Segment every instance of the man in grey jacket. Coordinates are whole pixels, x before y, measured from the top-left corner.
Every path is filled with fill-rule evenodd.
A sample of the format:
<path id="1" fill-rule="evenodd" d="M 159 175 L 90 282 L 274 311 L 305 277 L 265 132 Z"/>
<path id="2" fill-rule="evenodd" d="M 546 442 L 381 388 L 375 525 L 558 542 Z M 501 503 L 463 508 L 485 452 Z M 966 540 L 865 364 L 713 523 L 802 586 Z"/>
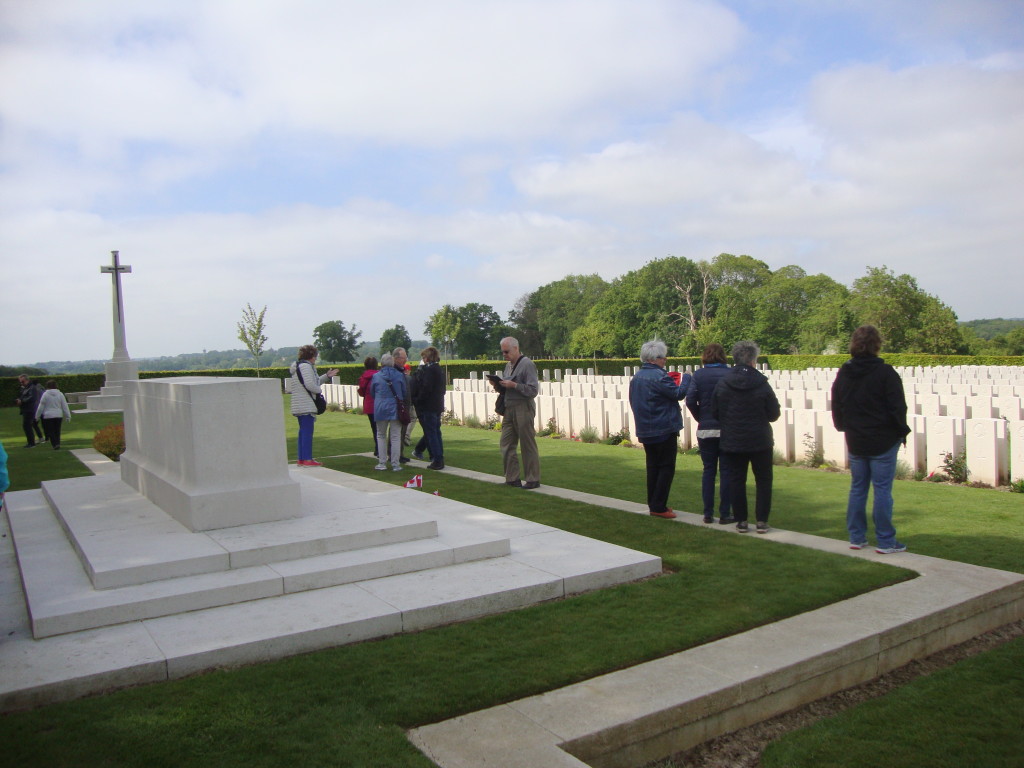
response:
<path id="1" fill-rule="evenodd" d="M 536 411 L 535 399 L 539 390 L 539 385 L 536 367 L 532 360 L 521 354 L 518 341 L 510 336 L 500 341 L 501 353 L 506 362 L 502 377 L 494 386 L 504 388 L 505 411 L 503 417 L 500 443 L 507 485 L 532 489 L 540 487 L 540 469 L 535 427 Z M 517 445 L 522 453 L 522 477 L 520 471 L 520 463 L 517 453 Z"/>

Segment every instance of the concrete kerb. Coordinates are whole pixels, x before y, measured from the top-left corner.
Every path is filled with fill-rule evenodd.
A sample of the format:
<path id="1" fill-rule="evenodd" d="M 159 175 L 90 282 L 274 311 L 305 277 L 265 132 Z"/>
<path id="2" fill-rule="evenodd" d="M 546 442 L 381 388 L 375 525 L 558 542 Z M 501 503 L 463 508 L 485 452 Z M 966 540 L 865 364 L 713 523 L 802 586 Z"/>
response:
<path id="1" fill-rule="evenodd" d="M 1024 575 L 908 553 L 883 557 L 870 549 L 851 551 L 845 542 L 773 528 L 767 536 L 747 535 L 762 542 L 782 542 L 846 556 L 877 560 L 916 571 L 917 578 L 683 652 L 546 693 L 411 730 L 408 738 L 441 768 L 473 768 L 499 765 L 505 768 L 577 767 L 620 768 L 645 764 L 869 680 L 905 664 L 1024 617 Z M 647 506 L 544 485 L 532 491 L 647 515 Z M 701 515 L 679 512 L 675 523 L 698 525 L 739 536 L 732 526 L 705 525 Z M 445 471 L 495 482 L 502 480 L 451 468 Z"/>

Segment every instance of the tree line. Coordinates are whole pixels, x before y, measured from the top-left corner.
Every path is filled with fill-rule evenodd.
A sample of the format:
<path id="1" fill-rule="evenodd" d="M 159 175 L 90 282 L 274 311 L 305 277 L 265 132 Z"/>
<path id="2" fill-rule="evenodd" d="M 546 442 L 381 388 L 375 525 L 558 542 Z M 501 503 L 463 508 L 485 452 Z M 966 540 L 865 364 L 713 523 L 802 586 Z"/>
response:
<path id="1" fill-rule="evenodd" d="M 968 324 L 960 324 L 950 306 L 920 288 L 910 274 L 897 275 L 887 267 L 871 267 L 848 288 L 823 273 L 812 275 L 794 264 L 773 271 L 764 262 L 745 255 L 721 254 L 709 262 L 676 257 L 660 258 L 609 282 L 596 275 L 570 275 L 519 297 L 504 323 L 489 306 L 476 304 L 456 308 L 446 305 L 433 314 L 424 327 L 435 346 L 449 348 L 457 357 L 472 358 L 483 352 L 491 357 L 503 335 L 515 335 L 523 348 L 536 358 L 634 357 L 644 342 L 655 337 L 664 340 L 675 355 L 697 355 L 709 341 L 729 346 L 739 339 L 755 339 L 766 354 L 833 354 L 845 352 L 850 334 L 859 325 L 871 323 L 881 330 L 888 353 L 1024 355 L 1024 320 L 999 321 L 999 332 L 984 338 Z"/>

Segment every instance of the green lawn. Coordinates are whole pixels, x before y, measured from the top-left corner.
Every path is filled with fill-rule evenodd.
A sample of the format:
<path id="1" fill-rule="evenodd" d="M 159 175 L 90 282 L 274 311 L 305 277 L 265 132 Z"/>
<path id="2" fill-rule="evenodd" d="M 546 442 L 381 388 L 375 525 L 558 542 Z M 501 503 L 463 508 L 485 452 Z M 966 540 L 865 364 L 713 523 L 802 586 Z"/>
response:
<path id="1" fill-rule="evenodd" d="M 430 763 L 405 741 L 403 729 L 550 689 L 667 654 L 907 578 L 910 574 L 895 567 L 778 544 L 766 546 L 765 537 L 741 537 L 534 494 L 524 506 L 524 491 L 425 470 L 425 492 L 439 490 L 443 495 L 659 555 L 671 573 L 664 577 L 451 626 L 53 706 L 0 718 L 0 764 L 7 765 L 426 766 Z M 1023 496 L 902 482 L 897 489 L 897 526 L 914 551 L 930 554 L 953 551 L 957 559 L 1021 571 Z M 542 482 L 632 500 L 644 499 L 643 452 L 633 449 L 541 439 Z M 777 468 L 774 525 L 844 539 L 843 514 L 847 477 L 793 468 Z M 328 412 L 317 422 L 314 452 L 329 467 L 395 483 L 402 476 L 372 471 L 373 459 L 348 455 L 371 448 L 366 417 Z M 496 432 L 444 427 L 446 463 L 500 475 Z M 10 448 L 13 489 L 35 487 L 42 478 L 73 475 L 63 450 Z M 696 456 L 681 456 L 672 502 L 677 509 L 698 510 L 700 462 Z M 1016 546 L 980 546 L 977 538 L 955 545 L 965 517 L 983 510 L 986 524 L 970 529 L 998 544 L 1005 537 Z M 70 449 L 112 417 L 78 416 L 63 443 Z M 6 447 L 22 443 L 16 409 L 1 409 L 0 434 Z M 294 460 L 295 419 L 285 417 L 289 455 Z"/>

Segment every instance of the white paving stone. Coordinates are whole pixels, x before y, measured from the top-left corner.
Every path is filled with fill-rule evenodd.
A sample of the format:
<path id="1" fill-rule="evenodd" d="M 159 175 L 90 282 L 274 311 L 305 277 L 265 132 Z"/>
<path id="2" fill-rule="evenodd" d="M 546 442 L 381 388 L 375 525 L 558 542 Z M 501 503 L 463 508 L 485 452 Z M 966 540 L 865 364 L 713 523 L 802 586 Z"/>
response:
<path id="1" fill-rule="evenodd" d="M 401 614 L 394 608 L 355 585 L 333 587 L 154 619 L 144 622 L 146 628 L 166 657 L 168 677 L 172 679 L 210 668 L 254 663 L 402 632 Z"/>

